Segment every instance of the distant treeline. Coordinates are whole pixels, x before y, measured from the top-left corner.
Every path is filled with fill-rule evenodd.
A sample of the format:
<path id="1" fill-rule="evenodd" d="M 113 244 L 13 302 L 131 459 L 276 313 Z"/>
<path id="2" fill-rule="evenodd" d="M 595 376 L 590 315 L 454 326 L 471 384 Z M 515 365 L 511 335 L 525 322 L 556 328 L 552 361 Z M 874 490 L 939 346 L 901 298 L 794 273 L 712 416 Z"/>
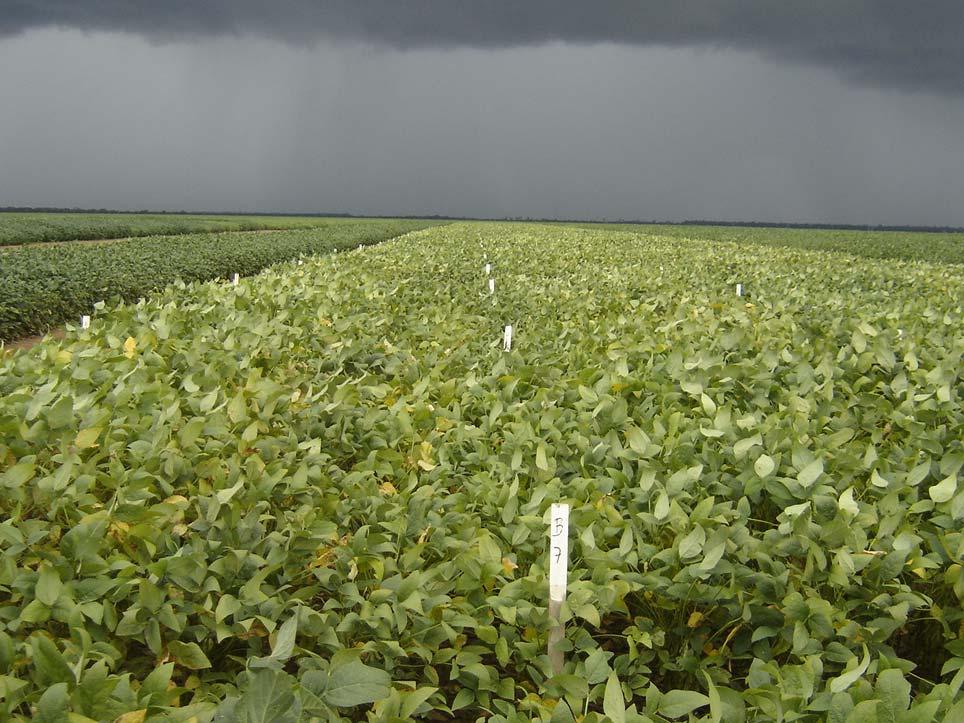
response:
<path id="1" fill-rule="evenodd" d="M 665 225 L 686 225 L 732 227 L 775 228 L 870 231 L 926 232 L 939 233 L 957 233 L 964 232 L 964 227 L 942 226 L 881 225 L 836 224 L 820 223 L 792 223 L 770 222 L 725 222 L 705 220 L 689 220 L 677 223 L 671 223 Z"/>
<path id="2" fill-rule="evenodd" d="M 754 228 L 775 228 L 831 230 L 911 232 L 920 233 L 964 233 L 964 227 L 946 226 L 889 225 L 816 223 L 753 221 L 719 221 L 698 219 L 679 221 L 639 220 L 561 219 L 517 216 L 494 218 L 437 214 L 383 215 L 368 215 L 343 212 L 302 212 L 180 211 L 153 211 L 149 210 L 123 211 L 108 209 L 95 209 L 44 207 L 21 207 L 5 206 L 0 208 L 0 212 L 16 212 L 139 215 L 147 214 L 156 215 L 238 216 L 293 217 L 426 219 L 445 221 L 511 221 L 541 223 L 619 224 L 634 225 L 743 227 Z"/>

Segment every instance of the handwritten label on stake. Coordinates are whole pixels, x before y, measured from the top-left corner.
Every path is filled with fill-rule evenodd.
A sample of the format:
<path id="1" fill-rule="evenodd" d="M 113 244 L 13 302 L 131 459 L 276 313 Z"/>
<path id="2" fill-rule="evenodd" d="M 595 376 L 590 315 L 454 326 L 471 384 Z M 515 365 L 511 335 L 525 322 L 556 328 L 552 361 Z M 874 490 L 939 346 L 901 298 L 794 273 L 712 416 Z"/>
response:
<path id="1" fill-rule="evenodd" d="M 239 278 L 240 278 L 238 273 L 234 273 L 232 276 L 232 285 L 233 285 L 237 286 L 239 282 Z"/>
<path id="2" fill-rule="evenodd" d="M 738 297 L 742 297 L 743 293 L 743 286 L 741 283 L 737 283 L 736 286 L 736 294 Z"/>
<path id="3" fill-rule="evenodd" d="M 495 279 L 490 277 L 488 280 L 488 284 L 489 292 L 490 294 L 494 294 L 495 286 Z"/>
<path id="4" fill-rule="evenodd" d="M 569 504 L 555 503 L 551 505 L 550 516 L 549 575 L 549 613 L 552 624 L 549 633 L 548 654 L 554 674 L 558 675 L 562 672 L 564 663 L 563 652 L 559 647 L 564 638 L 564 625 L 559 622 L 561 607 L 565 600 L 566 595 L 568 568 Z"/>
<path id="5" fill-rule="evenodd" d="M 561 603 L 565 600 L 567 584 L 569 521 L 570 506 L 564 503 L 556 503 L 551 505 L 550 534 L 551 547 L 550 552 L 550 571 L 549 575 L 550 593 L 550 599 Z"/>
<path id="6" fill-rule="evenodd" d="M 513 334 L 513 325 L 506 325 L 504 331 L 503 346 L 505 352 L 511 351 Z"/>
<path id="7" fill-rule="evenodd" d="M 90 328 L 91 321 L 91 317 L 88 315 L 81 315 L 81 329 L 85 330 Z"/>

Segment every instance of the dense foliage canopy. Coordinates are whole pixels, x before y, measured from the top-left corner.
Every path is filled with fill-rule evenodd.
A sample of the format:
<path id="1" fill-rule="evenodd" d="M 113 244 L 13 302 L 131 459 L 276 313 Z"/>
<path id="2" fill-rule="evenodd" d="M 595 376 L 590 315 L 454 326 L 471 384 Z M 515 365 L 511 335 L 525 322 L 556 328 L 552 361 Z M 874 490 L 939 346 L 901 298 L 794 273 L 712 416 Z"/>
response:
<path id="1" fill-rule="evenodd" d="M 562 227 L 459 224 L 416 232 L 377 246 L 274 267 L 235 286 L 215 282 L 173 285 L 145 301 L 97 312 L 91 328 L 0 359 L 0 610 L 0 717 L 22 720 L 192 720 L 258 721 L 446 719 L 632 721 L 960 721 L 964 716 L 964 574 L 964 449 L 962 275 L 960 267 Z M 553 676 L 545 652 L 547 629 L 547 511 L 553 501 L 572 504 L 565 674 Z M 501 349 L 505 324 L 515 326 L 513 350 Z M 484 262 L 493 264 L 495 294 L 488 293 Z"/>
<path id="2" fill-rule="evenodd" d="M 189 214 L 62 213 L 23 212 L 2 212 L 0 216 L 0 246 L 79 240 L 110 239 L 125 237 L 232 231 L 309 228 L 329 224 L 332 219 L 322 217 L 206 215 Z"/>
<path id="3" fill-rule="evenodd" d="M 915 260 L 964 264 L 964 233 L 957 232 L 868 230 L 842 229 L 692 225 L 623 224 L 576 224 L 586 228 L 641 232 L 663 236 L 754 244 L 836 252 L 872 258 Z"/>

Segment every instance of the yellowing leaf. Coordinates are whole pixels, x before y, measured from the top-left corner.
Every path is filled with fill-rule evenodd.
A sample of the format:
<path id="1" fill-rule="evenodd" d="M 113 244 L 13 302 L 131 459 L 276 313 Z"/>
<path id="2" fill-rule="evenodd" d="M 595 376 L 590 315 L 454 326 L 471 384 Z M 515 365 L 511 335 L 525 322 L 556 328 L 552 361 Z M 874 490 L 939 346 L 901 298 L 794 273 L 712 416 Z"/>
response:
<path id="1" fill-rule="evenodd" d="M 81 450 L 98 446 L 97 440 L 101 433 L 102 428 L 98 427 L 92 427 L 81 430 L 77 435 L 74 442 L 74 446 Z"/>
<path id="2" fill-rule="evenodd" d="M 692 629 L 699 626 L 704 617 L 703 613 L 697 611 L 693 611 L 690 615 L 687 622 L 687 627 Z"/>
<path id="3" fill-rule="evenodd" d="M 122 540 L 129 534 L 130 526 L 127 522 L 116 520 L 111 522 L 108 529 L 108 533 L 116 539 L 118 540 Z"/>
<path id="4" fill-rule="evenodd" d="M 123 346 L 125 355 L 128 359 L 132 359 L 136 352 L 136 340 L 132 337 L 128 337 L 125 342 Z"/>
<path id="5" fill-rule="evenodd" d="M 114 721 L 114 723 L 143 723 L 146 719 L 147 713 L 147 709 L 139 709 L 141 710 L 132 711 L 125 713 L 117 717 Z"/>
<path id="6" fill-rule="evenodd" d="M 397 490 L 391 482 L 386 481 L 379 485 L 379 490 L 383 495 L 388 496 L 392 496 L 397 494 Z"/>
<path id="7" fill-rule="evenodd" d="M 430 442 L 424 441 L 420 445 L 419 450 L 420 460 L 418 461 L 418 465 L 422 470 L 430 471 L 436 467 L 432 460 L 434 450 Z"/>

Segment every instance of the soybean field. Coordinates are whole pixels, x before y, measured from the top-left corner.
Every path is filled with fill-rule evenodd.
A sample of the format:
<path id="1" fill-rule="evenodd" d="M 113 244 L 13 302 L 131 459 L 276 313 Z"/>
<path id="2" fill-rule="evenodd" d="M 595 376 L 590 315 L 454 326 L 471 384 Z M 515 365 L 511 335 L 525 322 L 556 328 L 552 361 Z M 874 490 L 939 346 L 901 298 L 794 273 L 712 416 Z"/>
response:
<path id="1" fill-rule="evenodd" d="M 527 224 L 459 223 L 411 231 L 383 243 L 277 263 L 234 284 L 213 277 L 167 284 L 138 300 L 126 294 L 94 312 L 89 327 L 0 358 L 0 717 L 6 720 L 229 721 L 762 721 L 964 721 L 964 402 L 964 266 L 927 259 L 881 259 L 798 247 L 668 236 L 643 231 Z M 550 556 L 550 508 L 568 505 L 567 556 Z M 565 563 L 565 597 L 557 616 L 549 614 L 549 567 Z M 564 628 L 549 657 L 550 629 Z"/>

